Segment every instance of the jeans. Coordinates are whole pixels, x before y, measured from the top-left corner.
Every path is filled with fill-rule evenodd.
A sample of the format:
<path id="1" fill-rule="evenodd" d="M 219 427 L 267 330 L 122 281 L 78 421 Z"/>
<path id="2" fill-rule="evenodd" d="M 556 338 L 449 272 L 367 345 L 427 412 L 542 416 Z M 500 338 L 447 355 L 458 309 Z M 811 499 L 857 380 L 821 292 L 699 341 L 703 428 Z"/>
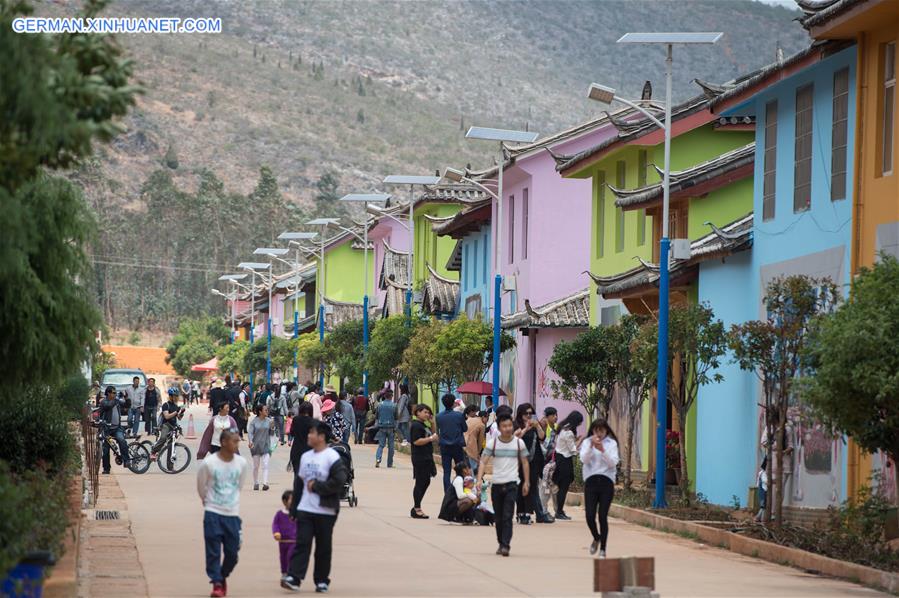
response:
<path id="1" fill-rule="evenodd" d="M 595 541 L 599 542 L 601 550 L 605 551 L 608 535 L 608 514 L 614 495 L 614 483 L 606 476 L 599 474 L 588 477 L 585 482 L 584 491 L 585 505 L 587 524 Z M 597 514 L 598 514 L 600 527 L 598 532 L 596 525 Z"/>
<path id="2" fill-rule="evenodd" d="M 355 411 L 355 425 L 354 430 L 355 442 L 359 444 L 363 443 L 364 439 L 364 431 L 366 420 L 366 412 L 362 411 Z"/>
<path id="3" fill-rule="evenodd" d="M 518 484 L 514 482 L 502 484 L 493 484 L 491 490 L 491 498 L 495 516 L 495 524 L 497 540 L 500 546 L 509 548 L 513 531 L 513 518 L 516 498 L 518 494 Z"/>
<path id="4" fill-rule="evenodd" d="M 313 577 L 314 583 L 330 583 L 329 577 L 331 566 L 333 529 L 336 522 L 336 516 L 309 513 L 300 510 L 297 514 L 297 535 L 295 548 L 291 560 L 289 570 L 290 575 L 299 580 L 304 580 L 307 571 L 314 541 L 315 545 Z"/>
<path id="5" fill-rule="evenodd" d="M 211 582 L 220 583 L 230 575 L 238 561 L 238 553 L 241 543 L 241 519 L 236 516 L 225 516 L 205 510 L 203 523 L 204 531 L 206 566 L 206 572 Z M 222 550 L 224 550 L 224 558 L 222 561 Z"/>
<path id="6" fill-rule="evenodd" d="M 472 458 L 469 455 L 467 458 L 470 467 L 472 471 L 472 476 L 477 478 L 478 469 L 479 465 L 479 460 Z M 480 491 L 478 488 L 478 494 Z"/>
<path id="7" fill-rule="evenodd" d="M 108 437 L 114 438 L 118 445 L 119 450 L 124 464 L 127 468 L 131 460 L 124 434 L 124 430 L 120 427 L 108 429 L 106 433 Z M 110 461 L 110 447 L 108 441 L 103 441 L 102 464 L 104 472 L 109 472 L 111 468 Z"/>
<path id="8" fill-rule="evenodd" d="M 538 520 L 544 520 L 546 516 L 542 503 L 539 497 L 539 479 L 542 468 L 536 467 L 533 460 L 530 464 L 528 477 L 530 490 L 527 496 L 519 494 L 516 503 L 518 516 L 534 513 Z M 519 475 L 523 477 L 523 471 L 520 470 Z"/>
<path id="9" fill-rule="evenodd" d="M 140 408 L 133 408 L 133 407 L 129 409 L 128 418 L 128 426 L 131 431 L 131 436 L 137 436 L 139 430 L 139 426 L 141 419 L 141 413 Z"/>
<path id="10" fill-rule="evenodd" d="M 387 466 L 392 467 L 393 466 L 395 434 L 395 428 L 380 428 L 377 432 L 377 436 L 378 446 L 376 452 L 376 461 L 380 462 L 382 458 L 383 449 L 386 443 L 388 447 L 388 453 Z"/>
<path id="11" fill-rule="evenodd" d="M 148 407 L 146 405 L 144 409 L 145 429 L 145 433 L 152 434 L 156 431 L 157 427 L 157 406 Z"/>
<path id="12" fill-rule="evenodd" d="M 279 414 L 273 415 L 275 427 L 275 431 L 279 438 L 280 443 L 284 444 L 284 425 L 285 421 L 284 416 Z"/>
<path id="13" fill-rule="evenodd" d="M 443 468 L 443 472 L 444 492 L 451 486 L 451 481 L 453 472 L 452 468 L 457 464 L 462 463 L 467 463 L 467 458 L 463 447 L 459 445 L 444 445 L 440 444 L 440 452 Z"/>
<path id="14" fill-rule="evenodd" d="M 151 449 L 151 453 L 156 454 L 162 449 L 168 437 L 174 430 L 174 425 L 166 422 L 161 427 L 159 436 L 156 442 Z"/>
<path id="15" fill-rule="evenodd" d="M 397 428 L 400 433 L 402 437 L 404 442 L 408 443 L 410 440 L 410 436 L 411 422 L 397 422 Z"/>

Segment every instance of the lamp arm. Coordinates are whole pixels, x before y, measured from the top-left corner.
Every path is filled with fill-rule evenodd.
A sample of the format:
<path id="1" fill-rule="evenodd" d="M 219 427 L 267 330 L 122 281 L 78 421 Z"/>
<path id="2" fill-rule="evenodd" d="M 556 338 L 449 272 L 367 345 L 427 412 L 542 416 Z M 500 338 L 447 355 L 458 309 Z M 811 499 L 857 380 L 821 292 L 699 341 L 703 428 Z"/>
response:
<path id="1" fill-rule="evenodd" d="M 468 177 L 463 176 L 462 180 L 471 184 L 478 188 L 495 200 L 499 201 L 497 193 L 492 191 L 488 188 L 482 184 Z"/>
<path id="2" fill-rule="evenodd" d="M 659 127 L 664 130 L 665 126 L 662 122 L 638 104 L 627 99 L 616 96 L 615 95 L 614 100 L 624 104 L 640 112 L 648 118 L 655 124 Z"/>

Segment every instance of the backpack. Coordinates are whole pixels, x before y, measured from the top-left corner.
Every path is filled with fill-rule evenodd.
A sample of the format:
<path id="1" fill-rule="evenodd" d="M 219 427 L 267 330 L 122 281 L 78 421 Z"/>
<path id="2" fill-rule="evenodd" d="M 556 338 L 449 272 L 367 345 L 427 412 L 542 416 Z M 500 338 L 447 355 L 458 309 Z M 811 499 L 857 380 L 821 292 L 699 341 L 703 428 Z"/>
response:
<path id="1" fill-rule="evenodd" d="M 355 411 L 364 413 L 368 411 L 368 402 L 367 398 L 363 395 L 357 395 L 353 401 L 353 407 Z"/>

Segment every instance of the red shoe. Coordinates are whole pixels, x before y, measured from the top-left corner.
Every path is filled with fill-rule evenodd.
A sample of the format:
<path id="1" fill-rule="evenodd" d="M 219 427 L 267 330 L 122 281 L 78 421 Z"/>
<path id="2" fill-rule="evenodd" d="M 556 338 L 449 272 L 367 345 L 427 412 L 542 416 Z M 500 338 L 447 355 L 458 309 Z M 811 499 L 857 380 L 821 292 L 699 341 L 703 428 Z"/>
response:
<path id="1" fill-rule="evenodd" d="M 217 583 L 213 583 L 213 588 L 209 598 L 224 598 L 226 595 L 225 587 L 224 584 L 215 582 Z"/>

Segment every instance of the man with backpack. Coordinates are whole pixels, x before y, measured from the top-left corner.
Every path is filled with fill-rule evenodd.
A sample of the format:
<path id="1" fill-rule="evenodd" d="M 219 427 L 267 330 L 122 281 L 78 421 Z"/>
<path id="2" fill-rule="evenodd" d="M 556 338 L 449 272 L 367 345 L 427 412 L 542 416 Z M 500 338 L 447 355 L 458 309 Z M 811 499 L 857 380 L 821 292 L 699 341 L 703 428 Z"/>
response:
<path id="1" fill-rule="evenodd" d="M 357 389 L 356 395 L 352 401 L 355 418 L 354 434 L 355 444 L 364 444 L 364 431 L 369 409 L 369 404 L 367 396 L 366 398 L 364 388 L 361 387 Z"/>
<path id="2" fill-rule="evenodd" d="M 271 392 L 266 401 L 269 412 L 275 423 L 275 428 L 279 437 L 279 441 L 281 445 L 285 445 L 284 428 L 284 424 L 287 413 L 287 406 L 286 395 L 279 387 L 278 392 Z"/>

